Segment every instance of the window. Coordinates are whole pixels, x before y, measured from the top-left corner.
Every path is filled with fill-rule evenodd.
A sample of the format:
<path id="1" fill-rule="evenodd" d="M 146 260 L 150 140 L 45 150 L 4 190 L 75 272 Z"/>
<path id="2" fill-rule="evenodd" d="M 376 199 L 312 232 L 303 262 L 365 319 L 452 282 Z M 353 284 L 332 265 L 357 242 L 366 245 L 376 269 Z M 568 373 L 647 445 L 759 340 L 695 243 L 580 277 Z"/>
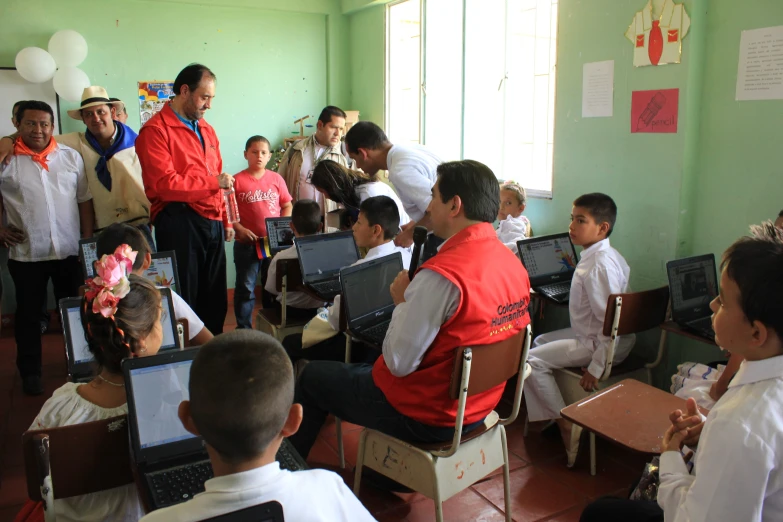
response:
<path id="1" fill-rule="evenodd" d="M 420 0 L 409 0 L 389 6 L 388 10 L 387 129 L 392 140 L 418 141 L 430 147 L 445 160 L 468 158 L 485 162 L 500 179 L 513 179 L 524 185 L 531 196 L 551 197 L 555 90 L 555 69 L 557 22 L 557 0 L 423 0 L 423 25 L 420 18 L 412 19 L 420 9 Z M 412 57 L 414 27 L 415 39 L 422 49 L 420 57 Z M 420 92 L 413 88 L 414 78 L 418 78 L 421 86 Z M 408 34 L 400 28 L 402 19 L 407 20 Z M 407 9 L 407 18 L 398 15 Z"/>

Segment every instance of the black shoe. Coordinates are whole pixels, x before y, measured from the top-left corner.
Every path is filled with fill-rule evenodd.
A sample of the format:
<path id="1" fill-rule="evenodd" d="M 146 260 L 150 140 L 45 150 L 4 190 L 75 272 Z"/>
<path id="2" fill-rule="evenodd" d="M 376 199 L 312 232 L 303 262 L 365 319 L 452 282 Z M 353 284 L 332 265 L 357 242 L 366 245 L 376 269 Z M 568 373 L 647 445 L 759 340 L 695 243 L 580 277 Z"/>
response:
<path id="1" fill-rule="evenodd" d="M 48 331 L 49 327 L 49 321 L 47 320 L 41 320 L 40 323 L 40 330 L 42 335 L 46 333 Z"/>
<path id="2" fill-rule="evenodd" d="M 23 378 L 23 392 L 28 395 L 32 395 L 33 396 L 42 394 L 44 390 L 41 381 L 41 377 L 37 375 L 31 375 Z"/>

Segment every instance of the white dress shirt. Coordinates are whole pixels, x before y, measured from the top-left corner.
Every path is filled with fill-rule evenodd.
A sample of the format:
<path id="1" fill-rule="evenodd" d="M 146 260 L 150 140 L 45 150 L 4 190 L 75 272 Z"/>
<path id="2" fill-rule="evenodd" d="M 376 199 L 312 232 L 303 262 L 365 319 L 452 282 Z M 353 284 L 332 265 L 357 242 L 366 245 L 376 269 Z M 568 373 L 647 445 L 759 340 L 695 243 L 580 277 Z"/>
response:
<path id="1" fill-rule="evenodd" d="M 375 520 L 347 486 L 339 475 L 331 471 L 316 469 L 293 472 L 279 469 L 279 463 L 275 462 L 262 467 L 239 473 L 213 478 L 205 482 L 205 491 L 194 496 L 190 501 L 154 511 L 142 518 L 142 522 L 195 522 L 215 517 L 275 500 L 281 504 L 285 522 L 362 522 Z"/>
<path id="2" fill-rule="evenodd" d="M 517 242 L 522 239 L 526 239 L 529 222 L 525 216 L 521 215 L 516 218 L 510 215 L 505 219 L 500 221 L 496 233 L 500 241 L 516 255 L 518 254 Z"/>
<path id="3" fill-rule="evenodd" d="M 694 462 L 693 475 L 689 474 L 680 453 L 673 451 L 663 453 L 660 463 L 660 485 L 657 500 L 663 510 L 666 522 L 770 522 L 783 520 L 783 384 L 783 355 L 759 361 L 744 361 L 725 394 L 710 412 L 703 429 Z"/>
<path id="4" fill-rule="evenodd" d="M 405 210 L 405 208 L 398 196 L 390 186 L 385 183 L 379 181 L 363 184 L 358 186 L 355 191 L 360 201 L 360 203 L 371 197 L 380 196 L 388 196 L 393 200 L 397 206 L 400 216 L 400 227 L 410 222 L 411 220 Z"/>
<path id="5" fill-rule="evenodd" d="M 37 261 L 58 260 L 77 255 L 81 230 L 78 204 L 92 200 L 82 158 L 77 151 L 64 145 L 58 145 L 47 157 L 48 171 L 27 155 L 14 155 L 8 165 L 3 168 L 0 177 L 0 186 L 7 223 L 23 230 L 27 240 L 10 248 L 9 258 L 18 261 L 32 262 Z"/>
<path id="6" fill-rule="evenodd" d="M 317 143 L 314 136 L 311 143 L 302 150 L 302 162 L 300 172 L 300 177 L 298 187 L 298 194 L 292 194 L 295 201 L 302 199 L 310 199 L 317 202 L 323 209 L 324 201 L 324 197 L 312 184 L 310 180 L 313 170 L 321 158 L 329 149 Z"/>
<path id="7" fill-rule="evenodd" d="M 277 253 L 272 259 L 268 270 L 265 288 L 268 292 L 278 296 L 277 301 L 282 303 L 282 297 L 276 288 L 276 281 L 277 261 L 283 259 L 298 259 L 298 254 L 295 245 Z M 287 291 L 287 306 L 302 309 L 312 309 L 324 306 L 324 301 L 318 300 L 303 292 L 295 291 Z"/>
<path id="8" fill-rule="evenodd" d="M 587 370 L 595 377 L 599 378 L 604 372 L 608 348 L 611 339 L 602 333 L 605 314 L 609 295 L 628 292 L 629 284 L 630 268 L 618 251 L 612 248 L 607 238 L 584 250 L 578 263 L 572 280 L 569 299 L 570 324 L 578 344 L 594 352 Z M 623 336 L 619 341 L 613 360 L 618 363 L 623 361 L 635 343 L 635 335 Z"/>
<path id="9" fill-rule="evenodd" d="M 436 181 L 437 175 L 436 168 L 442 162 L 433 152 L 423 146 L 409 145 L 404 146 L 393 145 L 387 155 L 387 166 L 389 173 L 389 179 L 398 193 L 406 211 L 412 220 L 417 222 L 423 218 L 431 198 L 431 191 Z"/>

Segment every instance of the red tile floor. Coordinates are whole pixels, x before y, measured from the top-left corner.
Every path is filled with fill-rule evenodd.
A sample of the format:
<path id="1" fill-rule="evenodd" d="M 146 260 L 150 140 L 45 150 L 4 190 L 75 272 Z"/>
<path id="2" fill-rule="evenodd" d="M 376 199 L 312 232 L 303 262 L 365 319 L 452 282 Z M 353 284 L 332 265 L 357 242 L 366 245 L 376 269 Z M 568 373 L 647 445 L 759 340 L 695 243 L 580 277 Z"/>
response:
<path id="1" fill-rule="evenodd" d="M 560 442 L 541 436 L 536 425 L 532 425 L 528 437 L 523 437 L 523 418 L 508 428 L 509 455 L 511 462 L 511 489 L 514 521 L 547 521 L 568 522 L 577 521 L 584 506 L 591 500 L 603 495 L 625 493 L 628 486 L 641 471 L 646 459 L 598 440 L 598 474 L 594 478 L 589 475 L 589 457 L 585 442 L 575 467 L 572 471 L 565 467 L 565 453 Z M 46 392 L 38 397 L 24 396 L 15 367 L 15 346 L 12 329 L 4 329 L 0 338 L 0 522 L 11 521 L 26 499 L 26 488 L 19 436 L 27 429 L 45 401 L 66 379 L 62 333 L 53 320 L 53 330 L 43 337 L 43 382 Z M 444 503 L 444 518 L 449 521 L 503 521 L 503 474 L 499 471 Z M 434 521 L 434 506 L 431 500 L 418 494 L 397 494 L 379 491 L 363 483 L 360 499 L 379 521 Z M 324 428 L 308 459 L 311 466 L 331 469 L 339 473 L 350 487 L 353 483 L 353 469 L 360 427 L 343 424 L 347 469 L 339 470 L 334 423 L 330 422 Z M 234 329 L 236 323 L 231 306 L 226 321 L 226 330 Z"/>

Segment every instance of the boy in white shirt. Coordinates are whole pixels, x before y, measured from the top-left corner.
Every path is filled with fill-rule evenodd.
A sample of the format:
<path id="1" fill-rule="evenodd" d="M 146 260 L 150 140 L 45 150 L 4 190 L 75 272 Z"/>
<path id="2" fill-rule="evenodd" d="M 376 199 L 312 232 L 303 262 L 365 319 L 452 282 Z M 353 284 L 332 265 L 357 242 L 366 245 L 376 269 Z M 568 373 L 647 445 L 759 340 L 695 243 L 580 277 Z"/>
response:
<path id="1" fill-rule="evenodd" d="M 281 504 L 286 522 L 308 522 L 371 521 L 375 520 L 335 472 L 323 470 L 305 470 L 294 472 L 280 469 L 275 457 L 283 438 L 295 434 L 302 420 L 302 406 L 293 403 L 294 382 L 292 365 L 279 343 L 270 336 L 254 330 L 237 330 L 218 336 L 201 348 L 191 367 L 189 387 L 189 400 L 180 403 L 179 416 L 186 430 L 203 438 L 215 476 L 205 483 L 205 490 L 187 502 L 152 512 L 143 518 L 144 522 L 194 522 L 222 515 L 267 502 L 276 501 Z"/>
<path id="2" fill-rule="evenodd" d="M 580 430 L 560 416 L 560 410 L 566 406 L 554 379 L 553 370 L 566 367 L 582 367 L 584 374 L 579 384 L 587 391 L 593 391 L 605 369 L 607 352 L 611 339 L 601 333 L 609 294 L 628 292 L 630 268 L 622 256 L 610 246 L 609 237 L 615 225 L 617 208 L 611 197 L 600 193 L 582 195 L 574 201 L 569 232 L 573 244 L 584 248 L 572 280 L 569 299 L 570 328 L 540 335 L 534 341 L 529 357 L 532 373 L 526 382 L 525 393 L 529 421 L 556 420 L 568 453 L 568 466 L 572 467 L 576 457 Z M 633 346 L 635 335 L 620 338 L 614 358 L 614 365 L 623 362 Z"/>
<path id="3" fill-rule="evenodd" d="M 768 522 L 783 520 L 783 413 L 780 406 L 783 401 L 783 300 L 783 232 L 769 222 L 752 228 L 752 236 L 738 239 L 724 254 L 721 266 L 720 294 L 711 304 L 715 343 L 744 358 L 726 393 L 720 398 L 705 420 L 698 412 L 694 399 L 688 399 L 686 412 L 677 410 L 670 415 L 672 426 L 664 433 L 659 471 L 660 481 L 656 503 L 607 498 L 598 500 L 587 508 L 582 516 L 582 521 L 642 520 L 640 512 L 650 521 L 693 522 L 749 521 Z M 685 443 L 690 446 L 698 444 L 692 472 L 688 473 Z"/>

